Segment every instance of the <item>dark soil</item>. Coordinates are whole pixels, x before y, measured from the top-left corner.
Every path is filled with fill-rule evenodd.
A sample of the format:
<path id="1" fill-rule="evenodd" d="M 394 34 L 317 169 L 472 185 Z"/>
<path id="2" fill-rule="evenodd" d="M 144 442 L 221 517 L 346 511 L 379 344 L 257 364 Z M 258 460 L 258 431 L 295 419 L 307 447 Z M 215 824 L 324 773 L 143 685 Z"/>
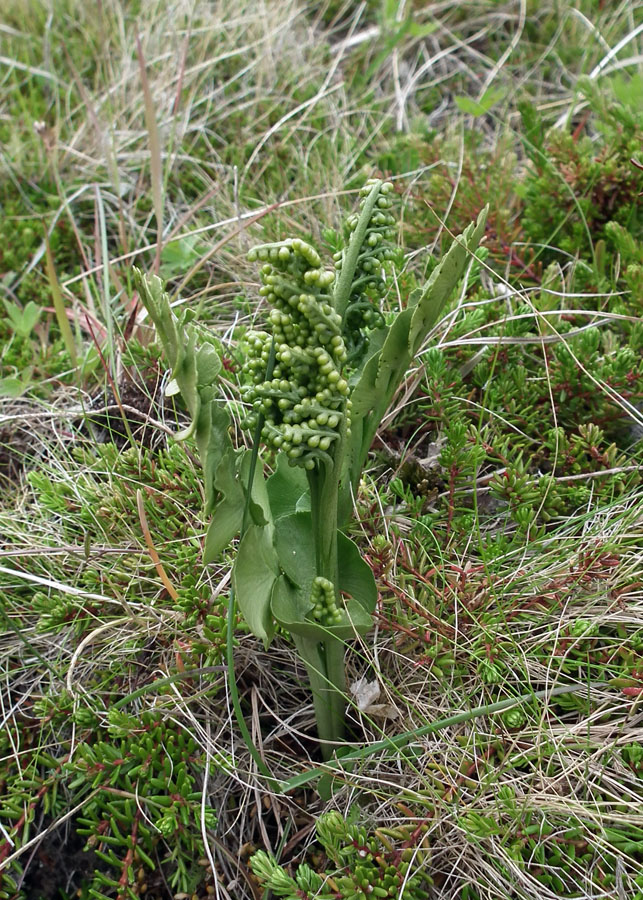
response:
<path id="1" fill-rule="evenodd" d="M 18 483 L 25 468 L 25 462 L 28 456 L 29 442 L 25 435 L 18 429 L 7 426 L 0 428 L 0 490 L 5 490 Z"/>
<path id="2" fill-rule="evenodd" d="M 20 886 L 28 900 L 60 900 L 65 897 L 73 897 L 82 887 L 84 882 L 91 877 L 99 861 L 93 852 L 85 850 L 85 838 L 78 835 L 72 821 L 54 829 L 42 839 L 31 856 L 23 857 L 24 877 Z M 40 825 L 42 831 L 52 824 L 52 820 L 46 817 Z"/>
<path id="3" fill-rule="evenodd" d="M 173 406 L 173 403 L 168 403 L 163 396 L 160 383 L 148 383 L 142 384 L 125 377 L 118 388 L 118 399 L 111 388 L 99 392 L 93 397 L 85 418 L 97 440 L 101 442 L 113 441 L 120 448 L 129 443 L 128 427 L 136 443 L 148 447 L 156 447 L 166 439 L 164 433 L 154 424 L 163 418 L 163 405 Z M 172 408 L 172 423 L 175 414 Z"/>

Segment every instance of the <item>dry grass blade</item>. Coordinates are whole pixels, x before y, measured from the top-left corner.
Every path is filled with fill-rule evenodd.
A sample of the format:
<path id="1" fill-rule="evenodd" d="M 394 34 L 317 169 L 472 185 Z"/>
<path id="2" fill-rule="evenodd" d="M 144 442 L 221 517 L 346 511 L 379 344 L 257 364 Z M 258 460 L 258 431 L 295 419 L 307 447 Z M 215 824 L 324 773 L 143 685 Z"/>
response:
<path id="1" fill-rule="evenodd" d="M 160 266 L 163 238 L 163 178 L 161 156 L 161 146 L 154 105 L 147 74 L 145 61 L 139 35 L 136 34 L 136 51 L 138 60 L 144 103 L 145 119 L 147 131 L 150 157 L 150 173 L 153 201 L 157 227 L 156 254 L 154 264 L 154 268 L 157 273 Z"/>
<path id="2" fill-rule="evenodd" d="M 177 600 L 178 594 L 174 586 L 166 573 L 154 544 L 150 531 L 145 512 L 141 490 L 137 490 L 136 498 L 138 514 L 146 545 L 148 549 L 149 553 L 161 580 L 172 599 Z"/>
<path id="3" fill-rule="evenodd" d="M 77 366 L 77 354 L 75 342 L 67 315 L 65 305 L 57 275 L 48 235 L 45 228 L 45 253 L 47 274 L 57 321 L 67 349 L 73 365 Z"/>

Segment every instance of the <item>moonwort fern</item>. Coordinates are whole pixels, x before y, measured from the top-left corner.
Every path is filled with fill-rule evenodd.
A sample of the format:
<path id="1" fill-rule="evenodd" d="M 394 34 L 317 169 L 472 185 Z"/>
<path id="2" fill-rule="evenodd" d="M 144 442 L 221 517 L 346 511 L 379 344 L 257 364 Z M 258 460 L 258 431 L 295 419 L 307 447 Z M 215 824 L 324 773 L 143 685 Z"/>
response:
<path id="1" fill-rule="evenodd" d="M 215 388 L 220 364 L 212 339 L 190 320 L 189 312 L 174 313 L 159 278 L 135 274 L 141 298 L 157 328 L 177 386 L 192 417 L 192 426 L 182 437 L 194 434 L 203 462 L 207 513 L 214 510 L 205 540 L 204 563 L 212 562 L 237 534 L 241 533 L 233 570 L 233 585 L 241 612 L 252 631 L 268 645 L 278 625 L 290 634 L 309 674 L 322 753 L 328 759 L 344 733 L 345 686 L 344 659 L 346 641 L 369 630 L 378 592 L 372 572 L 344 531 L 350 519 L 362 471 L 373 437 L 410 365 L 463 272 L 484 231 L 485 212 L 456 240 L 423 287 L 412 292 L 403 308 L 387 326 L 378 305 L 386 287 L 385 276 L 395 263 L 392 184 L 371 179 L 361 191 L 360 211 L 347 219 L 343 244 L 335 255 L 335 269 L 325 268 L 316 249 L 298 238 L 260 246 L 249 253 L 260 265 L 261 291 L 271 308 L 265 330 L 248 332 L 244 339 L 246 384 L 241 394 L 246 412 L 242 423 L 254 436 L 254 451 L 232 447 L 227 414 Z M 260 443 L 274 452 L 274 471 L 267 479 L 258 452 Z"/>

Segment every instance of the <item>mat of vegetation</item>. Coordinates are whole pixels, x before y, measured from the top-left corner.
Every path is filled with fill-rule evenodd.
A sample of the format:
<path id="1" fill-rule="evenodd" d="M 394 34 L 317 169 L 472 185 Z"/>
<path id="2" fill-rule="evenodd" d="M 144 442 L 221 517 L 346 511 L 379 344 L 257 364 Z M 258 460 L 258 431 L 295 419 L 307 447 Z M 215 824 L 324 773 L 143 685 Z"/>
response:
<path id="1" fill-rule="evenodd" d="M 643 7 L 639 2 L 491 0 L 429 4 L 413 0 L 99 2 L 7 0 L 2 4 L 0 71 L 0 900 L 283 898 L 289 900 L 643 898 L 643 213 Z M 272 316 L 250 248 L 292 239 L 315 248 L 327 267 L 343 246 L 342 221 L 359 211 L 359 191 L 371 177 L 391 183 L 392 252 L 378 260 L 359 334 L 391 324 L 471 222 L 489 205 L 480 248 L 469 253 L 448 304 L 415 354 L 377 431 L 356 488 L 348 533 L 378 588 L 372 623 L 340 635 L 345 658 L 346 744 L 320 743 L 307 667 L 280 623 L 269 647 L 237 612 L 231 594 L 238 539 L 203 555 L 211 512 L 246 485 L 208 482 L 186 392 L 180 393 L 142 299 L 133 268 L 162 277 L 175 313 L 186 311 L 222 363 L 210 398 L 231 416 L 226 439 L 240 459 L 265 408 L 248 378 L 253 335 Z M 333 440 L 333 411 L 320 413 L 310 468 Z M 267 437 L 266 474 L 283 471 Z"/>

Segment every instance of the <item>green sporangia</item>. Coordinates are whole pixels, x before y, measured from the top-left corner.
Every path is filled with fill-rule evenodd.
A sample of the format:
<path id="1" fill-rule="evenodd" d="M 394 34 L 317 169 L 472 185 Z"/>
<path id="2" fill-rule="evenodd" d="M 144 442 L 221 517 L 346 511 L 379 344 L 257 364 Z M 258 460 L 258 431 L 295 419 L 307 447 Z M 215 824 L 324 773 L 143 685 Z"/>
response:
<path id="1" fill-rule="evenodd" d="M 253 451 L 232 447 L 228 415 L 216 387 L 220 364 L 213 340 L 183 313 L 175 315 L 159 278 L 134 271 L 140 296 L 157 329 L 176 382 L 192 418 L 192 427 L 180 437 L 194 436 L 203 462 L 207 513 L 213 512 L 205 541 L 204 563 L 212 562 L 237 534 L 241 534 L 233 568 L 233 587 L 239 607 L 252 631 L 268 645 L 278 625 L 290 634 L 309 674 L 323 756 L 328 759 L 344 734 L 345 689 L 344 660 L 346 641 L 369 630 L 378 594 L 373 575 L 356 546 L 344 533 L 353 511 L 353 500 L 373 437 L 411 363 L 463 273 L 482 236 L 486 211 L 455 241 L 422 288 L 415 290 L 388 326 L 379 308 L 395 258 L 392 184 L 372 178 L 360 192 L 360 210 L 347 219 L 342 248 L 335 253 L 334 267 L 325 268 L 316 249 L 299 238 L 255 247 L 249 257 L 260 265 L 261 293 L 271 308 L 263 329 L 244 334 L 243 426 L 254 435 Z M 266 479 L 259 446 L 267 447 L 274 471 Z"/>

